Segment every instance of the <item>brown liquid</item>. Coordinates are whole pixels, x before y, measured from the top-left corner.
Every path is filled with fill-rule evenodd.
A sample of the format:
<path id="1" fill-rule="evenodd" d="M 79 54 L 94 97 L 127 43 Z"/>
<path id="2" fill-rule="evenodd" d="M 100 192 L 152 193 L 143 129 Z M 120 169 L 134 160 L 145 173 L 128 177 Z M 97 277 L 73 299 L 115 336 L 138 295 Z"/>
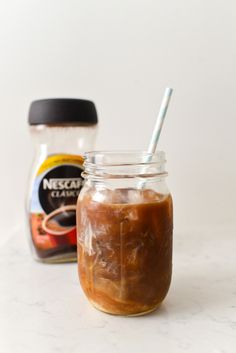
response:
<path id="1" fill-rule="evenodd" d="M 164 299 L 168 291 L 171 279 L 172 265 L 172 231 L 173 225 L 172 218 L 172 200 L 170 195 L 163 196 L 150 190 L 139 191 L 142 199 L 141 203 L 125 203 L 126 195 L 130 190 L 119 190 L 112 195 L 112 203 L 100 203 L 92 200 L 90 195 L 84 196 L 83 200 L 78 202 L 77 225 L 79 230 L 78 239 L 79 274 L 82 287 L 90 301 L 101 310 L 114 314 L 128 315 L 144 313 L 154 310 Z"/>

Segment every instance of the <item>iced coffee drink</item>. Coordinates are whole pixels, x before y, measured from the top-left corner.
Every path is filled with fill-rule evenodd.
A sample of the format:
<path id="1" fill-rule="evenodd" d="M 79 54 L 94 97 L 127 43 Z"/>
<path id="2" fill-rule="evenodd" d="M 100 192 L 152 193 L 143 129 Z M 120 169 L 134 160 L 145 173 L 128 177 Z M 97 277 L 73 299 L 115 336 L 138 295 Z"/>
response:
<path id="1" fill-rule="evenodd" d="M 126 188 L 110 190 L 99 190 L 91 188 L 80 195 L 77 207 L 78 249 L 78 266 L 81 285 L 90 302 L 97 308 L 108 313 L 123 315 L 134 315 L 143 314 L 154 310 L 164 299 L 170 286 L 172 267 L 172 230 L 173 226 L 172 207 L 172 200 L 169 193 L 162 194 L 150 189 Z"/>

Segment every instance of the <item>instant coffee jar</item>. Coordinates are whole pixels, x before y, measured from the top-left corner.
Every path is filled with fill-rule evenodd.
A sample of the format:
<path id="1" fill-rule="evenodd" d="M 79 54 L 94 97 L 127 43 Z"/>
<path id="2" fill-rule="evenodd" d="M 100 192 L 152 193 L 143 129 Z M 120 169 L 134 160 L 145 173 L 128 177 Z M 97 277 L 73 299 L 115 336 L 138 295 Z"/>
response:
<path id="1" fill-rule="evenodd" d="M 119 315 L 141 315 L 155 310 L 165 298 L 170 285 L 172 269 L 172 239 L 173 221 L 172 198 L 166 183 L 165 156 L 164 152 L 151 153 L 141 152 L 90 152 L 85 154 L 85 170 L 83 174 L 85 182 L 78 199 L 77 210 L 78 244 L 78 268 L 81 285 L 89 301 L 97 308 L 107 313 Z"/>
<path id="2" fill-rule="evenodd" d="M 83 184 L 83 179 L 81 175 L 83 169 L 84 151 L 94 149 L 94 144 L 98 119 L 94 103 L 88 100 L 76 99 L 45 99 L 34 101 L 30 106 L 28 119 L 30 130 L 35 146 L 35 156 L 31 171 L 27 204 L 27 223 L 31 248 L 35 259 L 48 263 L 75 261 L 77 248 L 76 233 L 76 202 Z"/>

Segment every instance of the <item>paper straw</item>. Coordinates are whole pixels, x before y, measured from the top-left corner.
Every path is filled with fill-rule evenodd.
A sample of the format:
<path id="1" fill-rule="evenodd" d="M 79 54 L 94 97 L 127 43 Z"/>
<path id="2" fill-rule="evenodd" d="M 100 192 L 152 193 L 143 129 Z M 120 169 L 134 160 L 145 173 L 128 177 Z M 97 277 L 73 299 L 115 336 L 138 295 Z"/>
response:
<path id="1" fill-rule="evenodd" d="M 158 116 L 155 125 L 152 135 L 147 152 L 150 153 L 155 153 L 156 149 L 159 139 L 164 121 L 167 111 L 171 97 L 173 90 L 172 88 L 166 88 L 165 91 L 162 101 Z M 147 156 L 144 160 L 144 163 L 149 163 L 147 162 L 151 161 L 151 156 Z M 146 182 L 142 181 L 139 186 L 139 188 L 143 188 Z"/>
<path id="2" fill-rule="evenodd" d="M 170 100 L 173 90 L 172 88 L 166 88 L 165 91 L 162 101 L 158 116 L 156 122 L 151 139 L 149 144 L 148 151 L 150 153 L 155 153 L 157 145 L 161 132 L 163 124 L 166 114 L 169 104 Z"/>

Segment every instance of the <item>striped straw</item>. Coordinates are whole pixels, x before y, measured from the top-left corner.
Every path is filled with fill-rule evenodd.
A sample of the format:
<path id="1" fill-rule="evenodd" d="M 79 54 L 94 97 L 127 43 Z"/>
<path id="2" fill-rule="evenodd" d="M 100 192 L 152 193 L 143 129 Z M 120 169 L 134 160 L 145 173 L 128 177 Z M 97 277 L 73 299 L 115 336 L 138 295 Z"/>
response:
<path id="1" fill-rule="evenodd" d="M 155 153 L 156 149 L 159 139 L 164 121 L 167 111 L 171 97 L 173 90 L 172 88 L 166 88 L 165 91 L 162 101 L 158 116 L 156 122 L 148 148 L 148 153 Z M 144 163 L 149 163 L 147 162 L 151 161 L 151 156 L 147 156 L 144 161 Z M 139 188 L 143 188 L 145 184 L 145 182 L 141 182 L 139 186 Z"/>
<path id="2" fill-rule="evenodd" d="M 165 91 L 162 101 L 158 116 L 156 122 L 151 139 L 149 144 L 148 151 L 150 153 L 155 153 L 157 145 L 161 132 L 163 124 L 167 111 L 171 97 L 173 90 L 172 88 L 166 88 Z"/>

